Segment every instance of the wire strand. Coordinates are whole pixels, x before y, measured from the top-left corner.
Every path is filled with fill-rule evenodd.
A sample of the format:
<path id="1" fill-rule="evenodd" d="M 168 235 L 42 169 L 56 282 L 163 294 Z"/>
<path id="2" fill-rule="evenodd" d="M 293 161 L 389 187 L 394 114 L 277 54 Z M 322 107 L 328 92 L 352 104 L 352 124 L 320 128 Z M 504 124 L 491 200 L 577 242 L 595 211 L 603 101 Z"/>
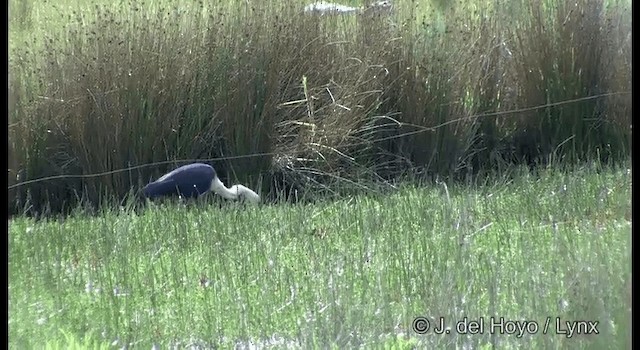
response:
<path id="1" fill-rule="evenodd" d="M 542 105 L 498 112 L 484 113 L 450 120 L 431 127 L 425 127 L 398 122 L 398 126 L 409 125 L 414 126 L 420 129 L 379 139 L 356 142 L 347 146 L 355 146 L 374 143 L 418 134 L 429 131 L 434 131 L 439 128 L 462 121 L 492 116 L 497 116 L 527 112 L 549 107 L 552 107 L 610 96 L 632 94 L 626 90 L 621 92 L 614 92 L 561 101 L 552 103 L 547 103 Z M 265 153 L 257 153 L 245 155 L 213 158 L 197 159 L 187 159 L 164 161 L 143 164 L 125 168 L 97 173 L 78 175 L 58 175 L 43 177 L 25 181 L 9 186 L 8 189 L 12 189 L 30 184 L 58 179 L 79 178 L 90 178 L 104 176 L 163 164 L 193 162 L 228 160 L 276 155 L 278 153 L 272 152 Z"/>

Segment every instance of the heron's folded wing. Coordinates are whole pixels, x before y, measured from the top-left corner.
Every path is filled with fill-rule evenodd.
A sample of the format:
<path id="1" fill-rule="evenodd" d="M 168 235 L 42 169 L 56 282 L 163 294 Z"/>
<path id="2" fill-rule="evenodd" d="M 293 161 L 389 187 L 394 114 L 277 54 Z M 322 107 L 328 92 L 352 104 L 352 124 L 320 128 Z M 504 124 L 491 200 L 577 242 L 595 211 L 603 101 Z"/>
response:
<path id="1" fill-rule="evenodd" d="M 164 179 L 166 180 L 152 182 L 147 185 L 143 188 L 143 192 L 145 196 L 150 198 L 167 195 L 176 194 L 178 190 L 177 190 L 175 181 L 172 179 Z"/>

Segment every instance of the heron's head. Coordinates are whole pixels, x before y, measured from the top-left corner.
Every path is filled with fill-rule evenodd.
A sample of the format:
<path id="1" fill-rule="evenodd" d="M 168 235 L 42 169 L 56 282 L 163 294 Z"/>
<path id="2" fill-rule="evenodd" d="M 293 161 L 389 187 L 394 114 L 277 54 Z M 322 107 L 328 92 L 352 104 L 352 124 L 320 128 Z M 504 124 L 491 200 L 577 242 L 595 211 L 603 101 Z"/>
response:
<path id="1" fill-rule="evenodd" d="M 370 4 L 366 9 L 366 12 L 382 13 L 386 13 L 391 12 L 393 8 L 393 4 L 391 0 L 378 0 L 380 1 L 375 1 Z"/>
<path id="2" fill-rule="evenodd" d="M 261 202 L 261 199 L 259 195 L 250 189 L 242 185 L 234 185 L 229 189 L 236 194 L 238 198 L 246 201 L 250 203 L 257 204 Z"/>

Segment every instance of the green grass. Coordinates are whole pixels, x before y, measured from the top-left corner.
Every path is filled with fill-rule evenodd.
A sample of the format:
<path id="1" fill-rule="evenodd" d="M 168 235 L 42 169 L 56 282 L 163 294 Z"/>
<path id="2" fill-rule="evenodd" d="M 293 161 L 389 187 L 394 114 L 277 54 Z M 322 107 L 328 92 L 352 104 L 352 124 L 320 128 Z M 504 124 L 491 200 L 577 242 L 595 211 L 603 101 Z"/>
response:
<path id="1" fill-rule="evenodd" d="M 78 214 L 61 221 L 16 218 L 9 222 L 9 348 L 92 348 L 137 344 L 140 348 L 196 345 L 226 348 L 253 343 L 260 348 L 461 348 L 474 349 L 557 348 L 628 348 L 630 339 L 630 247 L 631 177 L 628 169 L 598 169 L 591 167 L 571 173 L 548 169 L 537 176 L 522 171 L 505 180 L 478 186 L 403 186 L 397 192 L 384 196 L 375 194 L 310 205 L 266 205 L 259 207 L 243 207 L 230 203 L 219 205 L 153 205 L 136 214 L 127 210 L 108 212 L 92 217 Z M 452 333 L 448 335 L 417 335 L 410 326 L 417 315 L 433 320 L 443 316 L 452 327 L 455 319 L 485 320 L 485 333 L 471 336 Z M 510 320 L 538 322 L 541 333 L 546 319 L 550 317 L 549 335 L 491 335 L 487 329 L 490 315 Z M 597 321 L 600 335 L 555 335 L 555 319 Z"/>

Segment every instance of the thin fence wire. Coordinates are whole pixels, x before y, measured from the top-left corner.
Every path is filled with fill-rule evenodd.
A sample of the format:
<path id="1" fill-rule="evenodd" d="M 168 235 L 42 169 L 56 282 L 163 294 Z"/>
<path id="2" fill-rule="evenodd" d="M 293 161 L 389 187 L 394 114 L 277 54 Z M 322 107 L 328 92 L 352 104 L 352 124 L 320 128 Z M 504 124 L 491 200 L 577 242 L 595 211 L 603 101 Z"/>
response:
<path id="1" fill-rule="evenodd" d="M 406 123 L 398 122 L 398 126 L 412 126 L 418 129 L 400 134 L 377 139 L 351 143 L 349 147 L 391 140 L 435 130 L 442 127 L 459 122 L 491 116 L 502 116 L 512 114 L 516 114 L 533 111 L 539 109 L 575 103 L 610 96 L 632 94 L 628 91 L 621 91 L 601 94 L 551 103 L 535 106 L 505 111 L 485 113 L 453 119 L 431 127 L 420 126 Z M 149 163 L 98 173 L 77 175 L 69 174 L 56 175 L 33 179 L 21 182 L 8 186 L 8 190 L 30 184 L 59 179 L 80 178 L 91 178 L 109 175 L 143 168 L 172 163 L 207 162 L 225 160 L 230 160 L 277 155 L 279 153 L 271 152 L 264 153 L 256 153 L 244 155 L 201 159 L 185 159 L 171 160 Z"/>

